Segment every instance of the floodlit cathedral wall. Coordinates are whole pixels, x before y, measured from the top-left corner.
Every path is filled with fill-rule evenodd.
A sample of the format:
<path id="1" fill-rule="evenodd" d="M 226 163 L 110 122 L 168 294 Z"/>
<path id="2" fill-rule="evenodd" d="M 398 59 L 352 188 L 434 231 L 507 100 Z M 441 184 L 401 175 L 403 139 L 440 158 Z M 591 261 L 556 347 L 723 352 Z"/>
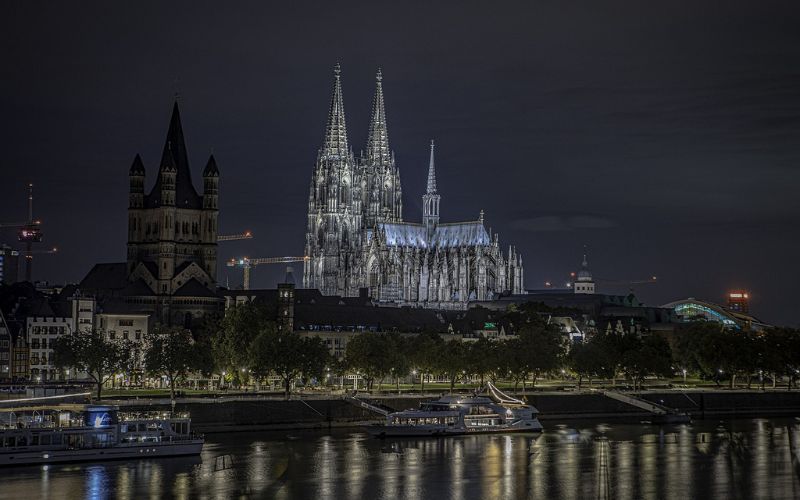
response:
<path id="1" fill-rule="evenodd" d="M 454 223 L 439 223 L 440 197 L 436 190 L 434 146 L 432 141 L 426 193 L 422 197 L 423 223 L 403 221 L 402 192 L 399 171 L 389 147 L 381 75 L 378 71 L 366 150 L 358 159 L 354 156 L 347 139 L 340 70 L 337 64 L 325 138 L 318 154 L 309 193 L 305 255 L 309 257 L 304 266 L 303 285 L 308 288 L 317 288 L 325 295 L 356 296 L 361 288 L 368 288 L 371 297 L 379 301 L 442 308 L 461 308 L 471 300 L 490 300 L 502 293 L 524 293 L 522 257 L 510 246 L 507 252 L 501 252 L 498 234 L 492 235 L 485 229 L 482 210 L 477 220 Z"/>

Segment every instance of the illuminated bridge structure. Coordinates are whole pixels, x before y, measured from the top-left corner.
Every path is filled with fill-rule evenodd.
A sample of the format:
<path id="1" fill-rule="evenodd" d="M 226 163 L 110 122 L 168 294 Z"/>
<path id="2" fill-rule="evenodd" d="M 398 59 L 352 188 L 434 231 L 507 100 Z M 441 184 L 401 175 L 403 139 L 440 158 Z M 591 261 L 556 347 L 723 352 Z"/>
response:
<path id="1" fill-rule="evenodd" d="M 676 315 L 684 322 L 688 322 L 700 320 L 720 323 L 726 327 L 738 330 L 749 330 L 747 329 L 760 330 L 770 326 L 753 316 L 728 309 L 721 305 L 692 298 L 666 303 L 661 307 L 673 309 Z"/>

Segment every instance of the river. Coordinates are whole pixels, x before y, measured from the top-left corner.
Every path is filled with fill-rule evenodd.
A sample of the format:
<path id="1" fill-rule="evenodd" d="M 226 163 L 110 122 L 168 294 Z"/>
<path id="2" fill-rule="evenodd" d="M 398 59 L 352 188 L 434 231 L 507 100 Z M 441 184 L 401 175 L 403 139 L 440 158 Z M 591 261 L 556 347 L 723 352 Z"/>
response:
<path id="1" fill-rule="evenodd" d="M 667 426 L 591 421 L 579 421 L 561 424 L 546 421 L 543 435 L 481 435 L 435 439 L 376 440 L 357 430 L 327 433 L 294 431 L 209 434 L 201 457 L 9 468 L 1 471 L 0 499 L 67 498 L 113 499 L 176 498 L 289 498 L 327 499 L 430 498 L 437 500 L 468 498 L 615 499 L 763 498 L 778 499 L 800 498 L 800 466 L 795 452 L 800 446 L 800 419 L 749 419 L 745 420 L 705 420 L 686 425 Z"/>

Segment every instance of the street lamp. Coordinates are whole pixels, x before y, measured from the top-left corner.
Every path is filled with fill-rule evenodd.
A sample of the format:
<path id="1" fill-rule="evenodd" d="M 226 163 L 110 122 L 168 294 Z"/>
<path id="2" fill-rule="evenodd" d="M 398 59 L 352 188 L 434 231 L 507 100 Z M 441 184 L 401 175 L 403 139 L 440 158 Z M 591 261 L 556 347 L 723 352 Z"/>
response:
<path id="1" fill-rule="evenodd" d="M 687 374 L 687 370 L 684 368 L 683 370 L 682 368 L 683 378 L 684 386 L 688 385 L 687 384 L 686 378 Z"/>

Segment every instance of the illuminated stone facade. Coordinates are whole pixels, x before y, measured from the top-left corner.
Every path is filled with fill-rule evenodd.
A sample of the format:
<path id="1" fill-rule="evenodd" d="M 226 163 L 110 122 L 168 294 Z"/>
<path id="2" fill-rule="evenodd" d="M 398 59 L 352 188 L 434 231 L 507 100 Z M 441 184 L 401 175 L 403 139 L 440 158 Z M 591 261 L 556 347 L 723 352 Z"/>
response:
<path id="1" fill-rule="evenodd" d="M 524 293 L 522 257 L 510 246 L 507 254 L 500 250 L 499 237 L 486 231 L 482 210 L 477 220 L 454 223 L 439 223 L 440 196 L 436 189 L 434 146 L 432 141 L 426 193 L 422 196 L 423 218 L 421 223 L 403 221 L 402 192 L 399 170 L 389 147 L 381 73 L 376 74 L 376 87 L 365 153 L 356 159 L 348 143 L 343 102 L 340 70 L 337 64 L 325 138 L 319 151 L 310 187 L 305 253 L 309 257 L 304 266 L 303 284 L 307 288 L 316 288 L 326 295 L 357 296 L 360 288 L 368 288 L 371 297 L 381 302 L 418 305 L 436 308 L 463 308 L 471 300 L 489 300 L 503 293 Z"/>

